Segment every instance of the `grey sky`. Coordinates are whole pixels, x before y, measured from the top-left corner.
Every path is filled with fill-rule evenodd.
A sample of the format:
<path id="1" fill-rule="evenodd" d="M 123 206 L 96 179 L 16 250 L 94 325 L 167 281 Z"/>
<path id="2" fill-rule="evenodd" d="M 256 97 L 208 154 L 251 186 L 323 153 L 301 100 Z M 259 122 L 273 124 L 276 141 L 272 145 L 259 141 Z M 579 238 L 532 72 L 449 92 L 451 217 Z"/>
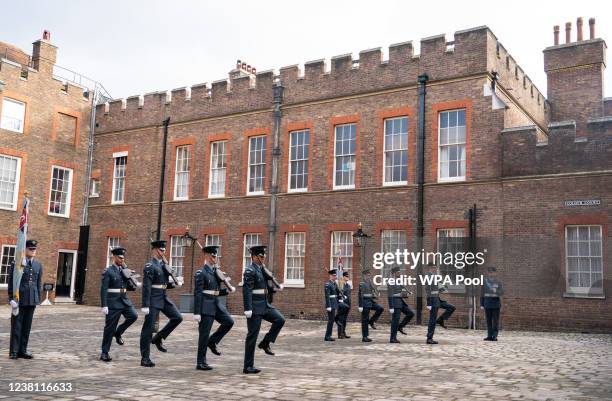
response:
<path id="1" fill-rule="evenodd" d="M 244 60 L 262 71 L 346 53 L 357 55 L 360 50 L 413 40 L 418 52 L 420 38 L 445 33 L 450 41 L 454 31 L 484 25 L 488 25 L 542 92 L 546 94 L 546 79 L 543 69 L 542 50 L 553 42 L 552 26 L 561 25 L 561 41 L 564 42 L 564 23 L 571 20 L 575 39 L 575 20 L 581 15 L 584 19 L 584 35 L 588 39 L 588 18 L 596 17 L 596 36 L 612 41 L 612 14 L 603 1 L 557 1 L 553 2 L 523 1 L 340 1 L 231 1 L 223 2 L 151 0 L 143 1 L 50 1 L 2 1 L 1 10 L 0 40 L 11 43 L 31 54 L 31 43 L 41 37 L 43 29 L 51 30 L 53 43 L 59 47 L 58 64 L 72 69 L 101 82 L 115 98 L 186 86 L 225 78 L 237 59 Z M 606 96 L 612 96 L 612 71 L 606 71 Z"/>

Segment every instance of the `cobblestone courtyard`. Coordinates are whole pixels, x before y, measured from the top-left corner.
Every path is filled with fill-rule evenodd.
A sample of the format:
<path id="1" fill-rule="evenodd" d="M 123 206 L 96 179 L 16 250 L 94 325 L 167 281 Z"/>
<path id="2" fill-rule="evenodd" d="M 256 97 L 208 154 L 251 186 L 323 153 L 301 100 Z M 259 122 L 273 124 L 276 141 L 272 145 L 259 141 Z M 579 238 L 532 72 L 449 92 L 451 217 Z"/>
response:
<path id="1" fill-rule="evenodd" d="M 382 325 L 370 335 L 375 341 L 369 344 L 361 344 L 358 323 L 351 324 L 348 331 L 352 339 L 323 342 L 324 322 L 288 320 L 274 348 L 276 356 L 268 356 L 258 349 L 256 355 L 256 366 L 264 371 L 258 375 L 241 374 L 246 320 L 236 316 L 236 325 L 220 345 L 221 357 L 209 353 L 208 361 L 215 369 L 207 372 L 195 370 L 197 327 L 190 314 L 166 342 L 169 352 L 162 355 L 152 346 L 152 358 L 158 365 L 154 368 L 141 368 L 138 346 L 142 315 L 124 336 L 126 343 L 122 348 L 114 343 L 111 350 L 112 363 L 98 361 L 104 319 L 98 308 L 79 306 L 37 307 L 29 348 L 35 360 L 8 360 L 9 322 L 5 308 L 0 323 L 0 398 L 11 399 L 151 400 L 214 399 L 218 400 L 259 399 L 294 400 L 407 400 L 477 399 L 490 400 L 595 400 L 612 399 L 612 335 L 597 335 L 519 332 L 502 332 L 498 343 L 483 342 L 484 333 L 458 329 L 440 330 L 436 337 L 440 344 L 432 347 L 424 344 L 426 327 L 410 326 L 407 336 L 400 336 L 401 344 L 388 344 L 389 325 Z M 9 393 L 10 382 L 30 382 L 71 382 L 75 390 L 68 393 Z M 261 332 L 269 326 L 265 322 Z"/>

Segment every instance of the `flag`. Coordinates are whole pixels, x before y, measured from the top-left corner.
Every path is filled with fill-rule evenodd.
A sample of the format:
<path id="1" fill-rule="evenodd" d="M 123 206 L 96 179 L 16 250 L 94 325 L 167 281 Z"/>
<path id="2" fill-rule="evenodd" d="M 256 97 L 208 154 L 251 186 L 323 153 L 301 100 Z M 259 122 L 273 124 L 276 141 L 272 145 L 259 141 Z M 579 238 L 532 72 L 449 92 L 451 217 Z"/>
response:
<path id="1" fill-rule="evenodd" d="M 25 247 L 27 238 L 28 224 L 29 198 L 25 197 L 22 213 L 19 222 L 19 228 L 17 236 L 17 241 L 15 253 L 15 259 L 13 275 L 13 284 L 14 298 L 18 303 L 20 295 L 19 292 L 21 278 L 23 273 L 23 268 L 26 264 L 25 255 Z"/>

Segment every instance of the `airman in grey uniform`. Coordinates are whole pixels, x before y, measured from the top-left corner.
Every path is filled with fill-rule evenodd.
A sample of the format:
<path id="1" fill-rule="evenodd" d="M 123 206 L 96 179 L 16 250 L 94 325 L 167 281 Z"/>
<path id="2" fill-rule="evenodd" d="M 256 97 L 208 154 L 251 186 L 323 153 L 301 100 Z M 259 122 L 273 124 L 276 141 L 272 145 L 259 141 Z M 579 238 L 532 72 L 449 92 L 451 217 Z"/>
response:
<path id="1" fill-rule="evenodd" d="M 499 323 L 501 304 L 501 297 L 503 294 L 503 287 L 501 282 L 497 277 L 496 268 L 492 266 L 488 268 L 489 275 L 485 279 L 482 287 L 481 288 L 481 297 L 480 301 L 481 307 L 485 312 L 487 327 L 487 336 L 483 341 L 497 341 L 497 338 L 499 330 Z"/>

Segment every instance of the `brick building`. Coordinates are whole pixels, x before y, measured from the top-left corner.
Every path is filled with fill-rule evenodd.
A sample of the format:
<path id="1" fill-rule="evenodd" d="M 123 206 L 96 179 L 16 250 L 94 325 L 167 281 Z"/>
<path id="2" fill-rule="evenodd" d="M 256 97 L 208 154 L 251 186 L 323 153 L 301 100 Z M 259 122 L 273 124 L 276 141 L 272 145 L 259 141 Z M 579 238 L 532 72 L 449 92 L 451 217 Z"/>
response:
<path id="1" fill-rule="evenodd" d="M 29 192 L 30 202 L 29 238 L 37 239 L 41 244 L 37 254 L 44 266 L 43 282 L 54 284 L 55 290 L 50 296 L 59 300 L 73 300 L 75 293 L 75 279 L 80 227 L 84 205 L 84 192 L 87 181 L 88 147 L 91 101 L 85 88 L 58 78 L 56 62 L 57 48 L 50 41 L 50 34 L 45 32 L 44 38 L 33 43 L 32 55 L 0 41 L 0 249 L 2 253 L 0 271 L 0 301 L 6 301 L 8 267 L 14 256 L 17 230 L 25 191 Z"/>
<path id="2" fill-rule="evenodd" d="M 328 268 L 341 258 L 355 285 L 360 281 L 360 252 L 351 239 L 359 221 L 371 236 L 363 264 L 370 265 L 373 251 L 420 247 L 420 205 L 423 224 L 422 246 L 427 250 L 452 250 L 464 246 L 466 236 L 475 232 L 468 219 L 467 210 L 477 204 L 477 246 L 488 248 L 487 264 L 496 265 L 506 286 L 502 323 L 504 327 L 542 329 L 609 331 L 612 327 L 610 293 L 612 166 L 612 102 L 602 97 L 606 42 L 596 37 L 592 21 L 589 39 L 583 39 L 580 19 L 576 41 L 568 30 L 566 44 L 558 44 L 558 27 L 554 45 L 544 50 L 544 63 L 548 78 L 548 95 L 544 97 L 487 26 L 456 32 L 451 42 L 442 35 L 421 39 L 420 54 L 415 55 L 411 41 L 392 45 L 385 61 L 380 48 L 361 51 L 357 61 L 350 54 L 332 57 L 329 72 L 323 59 L 282 68 L 278 74 L 240 67 L 230 72 L 229 79 L 114 101 L 97 107 L 91 183 L 100 189 L 98 197 L 91 198 L 88 207 L 90 230 L 84 303 L 98 304 L 100 271 L 109 263 L 108 247 L 120 245 L 128 248 L 127 264 L 139 271 L 149 255 L 149 239 L 156 236 L 165 119 L 169 119 L 161 236 L 169 241 L 170 263 L 177 267 L 187 286 L 171 292 L 176 299 L 192 286 L 191 251 L 183 236 L 187 228 L 205 244 L 221 244 L 221 265 L 237 283 L 247 259 L 246 247 L 258 242 L 270 246 L 269 265 L 286 288 L 274 301 L 287 317 L 323 318 L 322 286 Z M 467 326 L 470 306 L 469 288 L 456 287 L 450 296 L 458 308 L 450 324 Z M 232 313 L 243 311 L 240 293 L 227 297 Z"/>

